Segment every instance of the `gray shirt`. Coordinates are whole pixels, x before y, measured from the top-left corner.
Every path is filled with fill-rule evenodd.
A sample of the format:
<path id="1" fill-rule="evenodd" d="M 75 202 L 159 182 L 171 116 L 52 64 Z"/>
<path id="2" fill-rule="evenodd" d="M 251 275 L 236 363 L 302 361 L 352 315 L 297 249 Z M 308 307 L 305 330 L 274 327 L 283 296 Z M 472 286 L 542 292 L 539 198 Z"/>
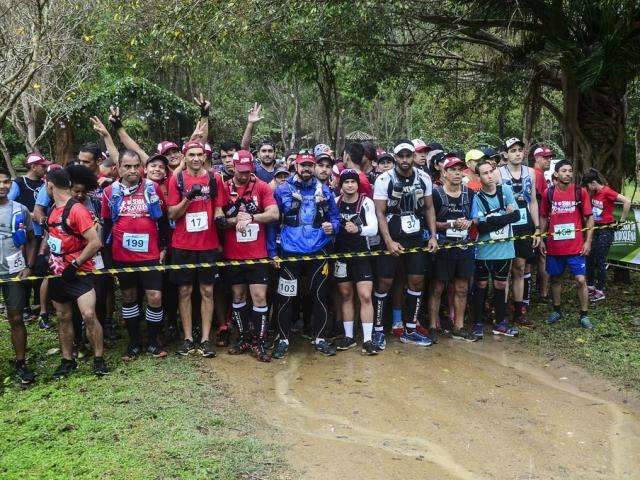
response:
<path id="1" fill-rule="evenodd" d="M 11 231 L 12 227 L 11 223 L 14 210 L 12 203 L 20 207 L 24 220 L 24 226 L 27 231 L 33 232 L 33 226 L 30 214 L 27 208 L 23 205 L 16 202 L 8 201 L 0 206 L 0 276 L 9 276 L 9 267 L 7 259 L 22 250 L 21 248 L 16 248 L 13 242 Z M 24 259 L 26 266 L 26 257 Z M 16 273 L 11 274 L 15 275 Z"/>

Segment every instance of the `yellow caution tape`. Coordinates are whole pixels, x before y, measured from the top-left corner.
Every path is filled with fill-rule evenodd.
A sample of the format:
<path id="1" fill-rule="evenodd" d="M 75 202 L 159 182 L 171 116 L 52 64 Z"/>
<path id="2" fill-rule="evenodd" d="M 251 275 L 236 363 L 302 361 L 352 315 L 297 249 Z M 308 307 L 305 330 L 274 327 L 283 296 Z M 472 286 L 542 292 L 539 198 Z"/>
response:
<path id="1" fill-rule="evenodd" d="M 141 266 L 103 269 L 90 272 L 77 272 L 78 276 L 160 271 L 234 266 L 309 261 L 323 259 L 333 260 L 347 258 L 373 257 L 392 254 L 386 250 L 378 250 L 376 251 L 349 252 L 309 255 L 298 255 L 290 257 L 270 259 L 269 258 L 240 260 L 226 260 L 208 263 L 159 265 L 155 266 Z M 536 237 L 543 238 L 554 234 L 544 232 L 493 240 L 475 241 L 460 243 L 450 243 L 439 245 L 438 249 L 443 250 L 455 248 L 465 248 L 480 245 L 487 245 L 525 239 L 532 239 Z M 592 230 L 599 230 L 611 228 L 617 228 L 623 225 L 640 223 L 633 221 L 626 221 L 609 224 L 572 230 L 567 229 L 566 232 L 576 231 L 582 232 Z M 30 276 L 23 279 L 15 277 L 0 279 L 0 284 L 59 277 L 59 275 L 49 275 L 44 277 Z M 427 247 L 420 247 L 408 248 L 402 251 L 401 254 L 427 252 Z M 563 233 L 566 231 L 559 231 L 554 233 Z"/>

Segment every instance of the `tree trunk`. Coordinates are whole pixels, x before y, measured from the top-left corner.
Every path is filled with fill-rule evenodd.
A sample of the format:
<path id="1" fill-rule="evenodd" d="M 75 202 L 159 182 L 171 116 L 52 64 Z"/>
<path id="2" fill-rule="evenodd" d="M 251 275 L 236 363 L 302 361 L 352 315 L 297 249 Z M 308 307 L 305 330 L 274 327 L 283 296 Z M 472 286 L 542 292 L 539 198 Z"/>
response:
<path id="1" fill-rule="evenodd" d="M 635 169 L 636 181 L 636 187 L 640 181 L 640 115 L 638 115 L 636 130 L 635 137 L 635 153 L 636 165 Z M 632 197 L 632 201 L 634 200 Z M 635 189 L 634 192 L 635 195 Z"/>
<path id="2" fill-rule="evenodd" d="M 73 158 L 75 138 L 72 124 L 65 118 L 61 118 L 54 122 L 55 124 L 55 141 L 54 162 L 62 165 L 66 165 Z"/>
<path id="3" fill-rule="evenodd" d="M 300 134 L 302 130 L 301 119 L 301 110 L 300 101 L 299 84 L 295 80 L 293 92 L 294 108 L 294 118 L 292 124 L 292 131 L 290 139 L 289 148 L 292 149 L 296 147 Z"/>
<path id="4" fill-rule="evenodd" d="M 570 74 L 563 74 L 564 106 L 563 125 L 564 147 L 566 157 L 574 162 L 574 170 L 580 174 L 590 167 L 598 169 L 605 177 L 614 189 L 621 189 L 623 181 L 622 155 L 625 131 L 626 109 L 626 96 L 627 82 L 620 86 L 620 81 L 615 85 L 604 83 L 581 92 Z"/>
<path id="5" fill-rule="evenodd" d="M 16 173 L 11 160 L 11 156 L 9 151 L 7 147 L 2 133 L 0 133 L 0 151 L 2 154 L 6 167 L 11 174 L 12 178 L 16 178 Z"/>
<path id="6" fill-rule="evenodd" d="M 535 72 L 533 72 L 528 85 L 524 101 L 524 121 L 523 136 L 522 140 L 525 145 L 525 151 L 528 152 L 532 142 L 534 129 L 538 122 L 541 111 L 541 103 L 540 99 L 541 95 L 541 85 L 539 77 Z"/>

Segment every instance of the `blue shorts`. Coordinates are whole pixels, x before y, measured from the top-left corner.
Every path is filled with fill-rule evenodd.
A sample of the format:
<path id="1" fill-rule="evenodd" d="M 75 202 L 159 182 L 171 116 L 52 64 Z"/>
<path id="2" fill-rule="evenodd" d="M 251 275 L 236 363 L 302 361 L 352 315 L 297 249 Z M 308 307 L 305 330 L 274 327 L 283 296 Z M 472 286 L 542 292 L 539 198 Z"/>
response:
<path id="1" fill-rule="evenodd" d="M 575 276 L 582 275 L 586 275 L 586 258 L 581 255 L 569 255 L 563 256 L 561 255 L 557 256 L 547 255 L 546 264 L 546 271 L 551 276 L 561 276 L 564 272 L 565 268 L 568 266 L 571 274 Z"/>

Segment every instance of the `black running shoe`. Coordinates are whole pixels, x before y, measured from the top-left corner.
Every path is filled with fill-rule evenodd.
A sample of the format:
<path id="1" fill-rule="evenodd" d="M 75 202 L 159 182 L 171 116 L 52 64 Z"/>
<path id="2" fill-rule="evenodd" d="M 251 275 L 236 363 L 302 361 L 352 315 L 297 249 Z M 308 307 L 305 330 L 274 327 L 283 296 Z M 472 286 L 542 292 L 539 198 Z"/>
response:
<path id="1" fill-rule="evenodd" d="M 104 376 L 108 375 L 109 371 L 109 370 L 105 362 L 104 358 L 100 357 L 94 357 L 93 366 L 93 373 L 97 376 Z"/>
<path id="2" fill-rule="evenodd" d="M 40 315 L 38 323 L 38 327 L 42 330 L 50 330 L 52 327 L 51 323 L 50 323 L 48 314 L 46 315 Z"/>
<path id="3" fill-rule="evenodd" d="M 268 352 L 266 348 L 263 340 L 257 340 L 252 346 L 253 353 L 259 361 L 267 363 L 271 361 L 271 357 Z"/>
<path id="4" fill-rule="evenodd" d="M 181 347 L 176 351 L 180 355 L 187 356 L 195 351 L 195 346 L 193 341 L 188 339 L 185 339 L 182 344 Z"/>
<path id="5" fill-rule="evenodd" d="M 332 345 L 328 342 L 326 340 L 322 340 L 320 341 L 315 343 L 314 346 L 315 350 L 322 354 L 326 356 L 332 356 L 336 355 L 336 347 Z"/>
<path id="6" fill-rule="evenodd" d="M 204 340 L 206 341 L 201 342 L 198 348 L 198 350 L 204 358 L 212 358 L 216 356 L 216 353 L 211 342 L 208 340 Z"/>
<path id="7" fill-rule="evenodd" d="M 361 352 L 366 355 L 376 355 L 380 352 L 379 351 L 372 341 L 367 341 L 362 344 L 362 348 Z"/>
<path id="8" fill-rule="evenodd" d="M 356 346 L 356 342 L 353 338 L 349 337 L 343 337 L 341 338 L 340 338 L 336 341 L 335 346 L 338 350 L 347 350 L 355 346 Z"/>
<path id="9" fill-rule="evenodd" d="M 141 347 L 139 345 L 129 344 L 125 352 L 122 357 L 123 362 L 124 361 L 133 361 L 139 357 L 141 355 L 142 351 Z"/>
<path id="10" fill-rule="evenodd" d="M 160 346 L 156 344 L 149 344 L 147 347 L 146 351 L 147 353 L 155 358 L 163 358 L 167 356 L 168 354 L 166 350 Z"/>
<path id="11" fill-rule="evenodd" d="M 463 340 L 469 342 L 474 342 L 478 340 L 478 337 L 472 332 L 466 328 L 462 328 L 458 329 L 451 332 L 452 339 Z"/>
<path id="12" fill-rule="evenodd" d="M 53 375 L 52 375 L 54 379 L 60 379 L 68 376 L 74 372 L 77 368 L 77 364 L 75 360 L 62 359 L 61 363 L 58 368 L 54 371 Z"/>
<path id="13" fill-rule="evenodd" d="M 231 355 L 239 355 L 247 353 L 251 351 L 251 344 L 245 340 L 244 336 L 240 336 L 237 341 L 227 352 Z"/>
<path id="14" fill-rule="evenodd" d="M 276 344 L 272 352 L 272 358 L 276 359 L 280 359 L 285 357 L 288 351 L 289 345 L 288 343 L 283 340 L 279 340 Z"/>
<path id="15" fill-rule="evenodd" d="M 14 364 L 16 378 L 20 381 L 22 385 L 29 385 L 35 381 L 35 373 L 28 368 L 25 361 L 21 360 L 22 361 L 15 361 Z"/>

